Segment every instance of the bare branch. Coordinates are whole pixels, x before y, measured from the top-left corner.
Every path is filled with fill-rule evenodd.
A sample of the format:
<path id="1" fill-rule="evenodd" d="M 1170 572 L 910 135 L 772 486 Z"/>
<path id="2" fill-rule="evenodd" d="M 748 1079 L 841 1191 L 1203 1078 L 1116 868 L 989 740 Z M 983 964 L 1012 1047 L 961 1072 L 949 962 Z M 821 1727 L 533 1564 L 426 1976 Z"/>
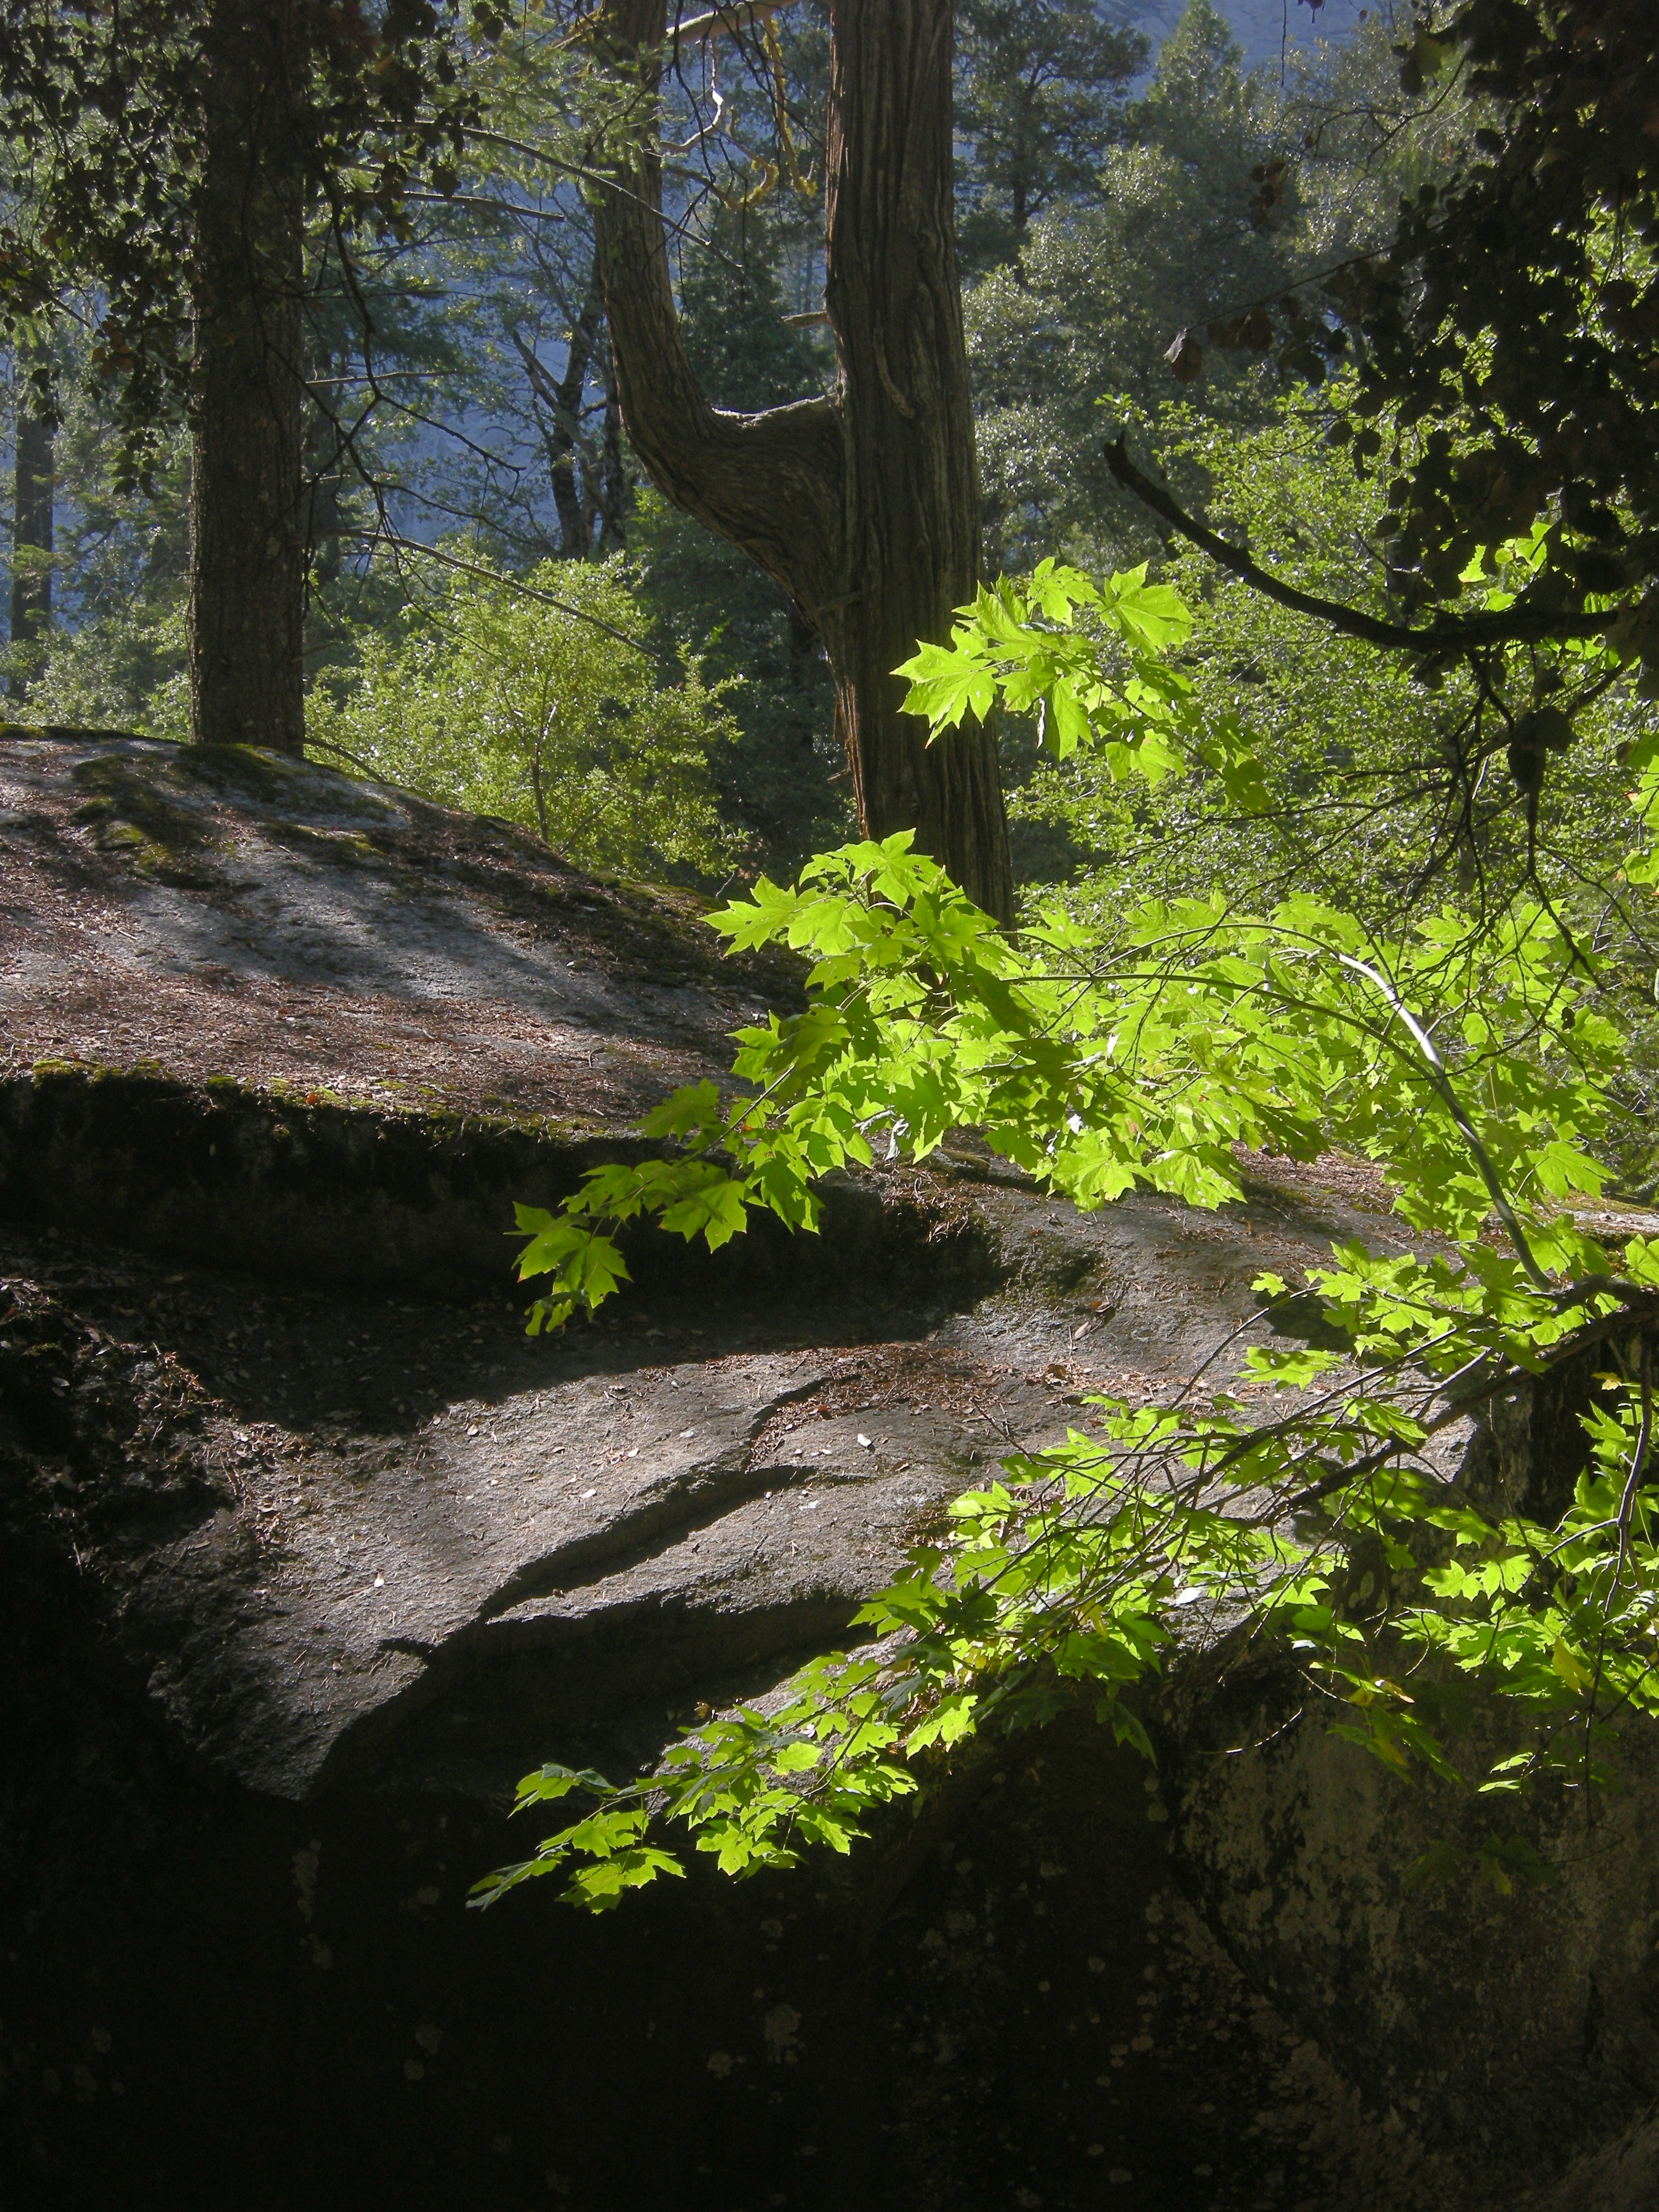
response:
<path id="1" fill-rule="evenodd" d="M 483 580 L 518 596 L 551 606 L 588 624 L 647 658 L 662 662 L 671 658 L 579 606 L 515 577 L 465 560 L 386 527 L 374 530 L 342 530 L 340 536 L 359 539 L 371 549 L 382 544 L 421 556 L 452 570 Z"/>
<path id="2" fill-rule="evenodd" d="M 734 33 L 747 28 L 774 13 L 780 7 L 793 4 L 793 0 L 734 0 L 734 4 L 717 7 L 688 21 L 676 23 L 671 34 L 677 42 L 700 41 L 724 31 Z"/>
<path id="3" fill-rule="evenodd" d="M 1392 623 L 1297 589 L 1261 568 L 1249 556 L 1187 514 L 1165 489 L 1146 476 L 1128 459 L 1125 433 L 1104 447 L 1104 457 L 1115 479 L 1183 537 L 1264 595 L 1291 610 L 1324 622 L 1339 632 L 1372 644 L 1438 656 L 1460 653 L 1476 646 L 1528 641 L 1552 641 L 1606 635 L 1626 610 L 1575 615 L 1553 614 L 1518 607 L 1499 613 L 1445 620 L 1419 629 Z"/>

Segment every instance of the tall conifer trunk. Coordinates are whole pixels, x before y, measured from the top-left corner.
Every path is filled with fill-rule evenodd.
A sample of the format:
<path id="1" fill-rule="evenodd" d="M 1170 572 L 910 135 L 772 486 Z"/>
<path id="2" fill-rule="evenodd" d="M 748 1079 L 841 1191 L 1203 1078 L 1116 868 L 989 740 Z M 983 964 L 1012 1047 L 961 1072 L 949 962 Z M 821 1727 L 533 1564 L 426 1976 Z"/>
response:
<path id="1" fill-rule="evenodd" d="M 298 9 L 290 0 L 212 0 L 204 37 L 204 113 L 205 157 L 198 213 L 193 283 L 195 319 L 191 429 L 190 674 L 191 737 L 198 743 L 249 743 L 296 752 L 303 747 L 302 643 L 306 563 L 302 483 L 304 166 L 293 124 L 304 59 Z"/>
<path id="2" fill-rule="evenodd" d="M 613 0 L 605 17 L 620 67 L 640 70 L 643 104 L 637 148 L 597 210 L 601 264 L 624 423 L 647 471 L 667 496 L 738 546 L 781 583 L 826 645 L 861 828 L 877 837 L 906 828 L 987 910 L 1003 917 L 1012 908 L 1012 872 L 994 736 L 970 727 L 927 747 L 921 724 L 899 711 L 904 686 L 890 672 L 921 641 L 946 638 L 951 608 L 970 597 L 980 578 L 980 504 L 953 229 L 951 0 L 831 0 L 832 59 L 828 157 L 826 305 L 837 343 L 838 381 L 830 396 L 744 416 L 710 408 L 684 356 L 669 275 L 653 113 L 654 62 L 667 33 L 665 0 Z"/>

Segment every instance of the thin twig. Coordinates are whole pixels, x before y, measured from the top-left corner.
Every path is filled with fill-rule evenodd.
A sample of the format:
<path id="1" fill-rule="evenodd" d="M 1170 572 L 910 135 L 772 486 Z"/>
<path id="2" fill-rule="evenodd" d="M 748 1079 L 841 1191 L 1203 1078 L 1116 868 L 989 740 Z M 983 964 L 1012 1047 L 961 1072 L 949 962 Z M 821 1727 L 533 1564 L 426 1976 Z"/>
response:
<path id="1" fill-rule="evenodd" d="M 500 586 L 514 594 L 552 606 L 586 623 L 651 659 L 672 662 L 672 657 L 632 636 L 577 605 L 512 576 L 448 554 L 434 547 L 386 529 L 374 530 L 343 530 L 338 534 L 374 545 L 382 544 L 428 558 L 441 565 Z"/>
<path id="2" fill-rule="evenodd" d="M 1531 1281 L 1541 1291 L 1548 1293 L 1554 1287 L 1537 1261 L 1485 1146 L 1463 1109 L 1433 1042 L 1385 977 L 1376 969 L 1356 957 L 1338 951 L 1338 963 L 1366 978 L 1382 993 L 1410 1034 L 1428 1068 L 1431 1082 L 1448 1109 L 1474 1159 L 1494 1206 Z"/>

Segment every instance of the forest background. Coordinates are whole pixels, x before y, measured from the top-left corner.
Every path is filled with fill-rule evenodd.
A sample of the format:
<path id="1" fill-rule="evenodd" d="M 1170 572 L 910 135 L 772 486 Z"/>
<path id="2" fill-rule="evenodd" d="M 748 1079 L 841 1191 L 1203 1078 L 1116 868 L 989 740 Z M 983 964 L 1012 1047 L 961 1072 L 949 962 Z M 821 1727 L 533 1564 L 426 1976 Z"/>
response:
<path id="1" fill-rule="evenodd" d="M 852 826 L 823 650 L 775 584 L 649 487 L 622 430 L 573 111 L 550 37 L 499 45 L 484 66 L 490 124 L 453 197 L 416 193 L 398 228 L 343 270 L 319 212 L 309 264 L 307 740 L 316 757 L 542 830 L 572 861 L 715 888 L 793 872 Z M 1198 378 L 1166 358 L 1179 331 L 1282 289 L 1382 235 L 1400 200 L 1460 149 L 1467 107 L 1401 91 L 1395 7 L 1346 15 L 1340 44 L 1303 3 L 1285 11 L 1285 38 L 1252 70 L 1225 16 L 1193 0 L 1158 45 L 1108 0 L 971 0 L 958 11 L 957 210 L 989 574 L 1024 573 L 1047 555 L 1100 574 L 1167 553 L 1159 524 L 1112 481 L 1103 447 L 1126 422 L 1152 441 L 1188 503 L 1204 504 L 1291 574 L 1354 603 L 1386 591 L 1364 485 L 1323 438 L 1334 417 L 1319 392 L 1278 361 L 1211 349 Z M 1348 654 L 1188 559 L 1172 570 L 1200 611 L 1189 654 L 1210 711 L 1247 712 L 1283 787 L 1241 836 L 1200 775 L 1130 798 L 1106 775 L 1043 770 L 1031 725 L 1010 719 L 1002 735 L 1018 883 L 1099 900 L 1180 879 L 1256 901 L 1293 879 L 1351 902 L 1364 883 L 1417 896 L 1425 849 L 1467 877 L 1515 845 L 1502 794 L 1455 853 L 1431 836 L 1409 797 L 1432 703 L 1360 647 Z M 143 482 L 129 482 L 90 299 L 58 319 L 49 346 L 54 434 L 43 449 L 39 356 L 20 348 L 9 386 L 17 541 L 7 684 L 21 717 L 185 737 L 189 443 L 182 423 L 155 441 Z M 684 74 L 685 157 L 670 166 L 672 237 L 688 353 L 715 405 L 751 410 L 823 391 L 835 371 L 821 310 L 827 9 L 812 0 L 777 15 L 773 40 L 714 41 Z M 1356 717 L 1394 732 L 1346 788 Z"/>

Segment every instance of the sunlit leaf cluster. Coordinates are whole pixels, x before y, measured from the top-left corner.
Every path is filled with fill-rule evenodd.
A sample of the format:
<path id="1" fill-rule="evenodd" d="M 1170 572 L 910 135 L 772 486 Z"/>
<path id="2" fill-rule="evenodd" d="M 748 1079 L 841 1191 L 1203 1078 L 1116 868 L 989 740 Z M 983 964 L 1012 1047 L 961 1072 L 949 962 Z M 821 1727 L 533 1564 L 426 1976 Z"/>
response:
<path id="1" fill-rule="evenodd" d="M 1595 967 L 1544 907 L 1517 900 L 1477 927 L 1450 908 L 1388 939 L 1308 896 L 1250 915 L 1215 899 L 1153 902 L 1103 925 L 1054 908 L 1001 931 L 902 837 L 846 847 L 711 917 L 733 946 L 787 945 L 809 961 L 807 1004 L 738 1033 L 732 1087 L 687 1086 L 647 1122 L 661 1157 L 598 1170 L 558 1214 L 521 1210 L 526 1277 L 551 1276 L 539 1323 L 589 1314 L 627 1278 L 616 1231 L 644 1218 L 716 1247 L 758 1208 L 810 1231 L 825 1172 L 881 1158 L 921 1162 L 964 1124 L 1048 1188 L 1089 1208 L 1140 1185 L 1210 1206 L 1239 1195 L 1244 1146 L 1310 1159 L 1336 1146 L 1377 1161 L 1417 1246 L 1389 1258 L 1346 1244 L 1303 1286 L 1259 1278 L 1263 1302 L 1312 1296 L 1334 1349 L 1296 1348 L 1246 1331 L 1166 1403 L 1101 1399 L 1063 1446 L 1008 1457 L 860 1614 L 866 1641 L 813 1662 L 772 1698 L 688 1731 L 642 1783 L 618 1790 L 552 1768 L 524 1784 L 526 1806 L 585 1787 L 597 1808 L 482 1887 L 481 1899 L 552 1872 L 574 1902 L 599 1907 L 657 1873 L 677 1826 L 733 1875 L 789 1863 L 812 1841 L 842 1850 L 967 1736 L 1033 1726 L 1083 1695 L 1123 1741 L 1158 1755 L 1147 1692 L 1180 1650 L 1260 1645 L 1301 1675 L 1313 1711 L 1393 1769 L 1506 1796 L 1547 1771 L 1577 1790 L 1605 1781 L 1620 1724 L 1652 1709 L 1659 1564 L 1650 1478 L 1650 1328 L 1659 1316 L 1659 1248 L 1636 1238 L 1616 1263 L 1573 1218 L 1606 1177 L 1595 1152 L 1623 1039 L 1597 1005 Z M 967 610 L 952 644 L 912 662 L 913 703 L 940 732 L 998 703 L 1036 707 L 1080 748 L 1119 749 L 1122 773 L 1164 774 L 1158 750 L 1206 741 L 1183 681 L 1162 656 L 1188 635 L 1181 601 L 1135 572 L 1102 585 L 1049 568 Z M 1589 1359 L 1600 1376 L 1577 1488 L 1553 1524 L 1462 1444 L 1492 1399 Z M 1443 1868 L 1502 1887 L 1538 1874 L 1522 1844 L 1496 1836 Z M 1497 1753 L 1469 1714 L 1503 1712 Z"/>

